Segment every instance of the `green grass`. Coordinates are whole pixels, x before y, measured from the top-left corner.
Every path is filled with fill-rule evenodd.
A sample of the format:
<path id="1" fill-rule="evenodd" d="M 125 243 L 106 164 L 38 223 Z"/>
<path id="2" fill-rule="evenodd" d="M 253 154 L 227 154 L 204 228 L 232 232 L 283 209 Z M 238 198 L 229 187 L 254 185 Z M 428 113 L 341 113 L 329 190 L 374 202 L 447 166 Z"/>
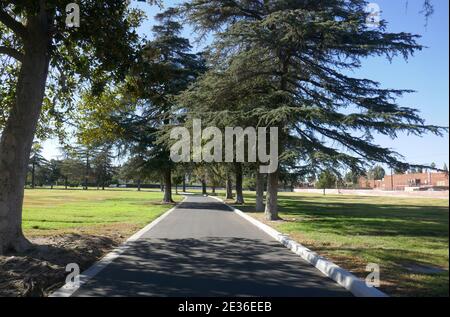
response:
<path id="1" fill-rule="evenodd" d="M 448 200 L 377 197 L 323 195 L 280 193 L 280 216 L 285 220 L 268 223 L 282 232 L 289 234 L 299 242 L 325 256 L 361 277 L 366 276 L 365 267 L 367 263 L 378 263 L 381 268 L 382 289 L 391 295 L 404 296 L 448 296 L 449 232 Z M 153 220 L 171 207 L 161 203 L 162 193 L 158 191 L 142 191 L 119 189 L 100 191 L 34 189 L 26 190 L 24 209 L 24 229 L 28 236 L 50 235 L 78 231 L 103 235 L 108 231 L 118 231 L 129 234 Z M 418 264 L 444 268 L 445 272 L 438 274 L 416 274 L 407 270 L 405 266 Z M 247 205 L 241 208 L 257 218 L 262 220 L 262 214 L 254 213 L 254 194 L 246 193 Z M 181 200 L 181 196 L 174 196 L 176 200 Z"/>
<path id="2" fill-rule="evenodd" d="M 95 231 L 98 227 L 107 226 L 112 227 L 116 226 L 128 227 L 131 231 L 143 226 L 159 216 L 171 207 L 165 204 L 161 204 L 162 193 L 157 191 L 115 190 L 98 191 L 93 189 L 86 191 L 81 190 L 41 189 L 25 190 L 23 221 L 23 227 L 26 235 L 46 235 L 58 232 L 64 232 L 70 229 L 90 229 Z M 180 196 L 174 196 L 176 200 L 180 200 Z"/>
<path id="3" fill-rule="evenodd" d="M 280 193 L 280 215 L 284 221 L 270 222 L 269 224 L 319 253 L 328 257 L 347 269 L 362 277 L 366 276 L 365 267 L 367 263 L 378 263 L 381 269 L 382 289 L 392 295 L 429 296 L 448 296 L 449 236 L 449 211 L 448 200 L 437 199 L 380 197 L 329 195 L 325 196 L 321 195 L 290 193 Z M 409 265 L 423 265 L 441 268 L 446 271 L 438 274 L 417 274 L 406 269 Z M 242 209 L 262 220 L 262 214 L 254 213 L 253 207 L 255 195 L 246 193 L 247 205 Z"/>

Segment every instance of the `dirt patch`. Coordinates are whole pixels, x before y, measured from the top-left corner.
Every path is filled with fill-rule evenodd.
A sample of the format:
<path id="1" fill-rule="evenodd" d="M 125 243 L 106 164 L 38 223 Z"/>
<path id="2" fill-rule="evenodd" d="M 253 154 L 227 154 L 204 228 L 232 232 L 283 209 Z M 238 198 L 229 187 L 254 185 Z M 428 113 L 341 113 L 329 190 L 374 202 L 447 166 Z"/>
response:
<path id="1" fill-rule="evenodd" d="M 34 237 L 29 239 L 34 243 L 34 247 L 25 254 L 19 254 L 0 256 L 0 297 L 39 297 L 46 296 L 64 284 L 66 275 L 65 268 L 67 264 L 76 263 L 80 266 L 80 270 L 83 271 L 125 240 L 122 235 L 116 233 L 108 236 L 100 236 L 94 235 L 73 233 L 43 237 Z"/>

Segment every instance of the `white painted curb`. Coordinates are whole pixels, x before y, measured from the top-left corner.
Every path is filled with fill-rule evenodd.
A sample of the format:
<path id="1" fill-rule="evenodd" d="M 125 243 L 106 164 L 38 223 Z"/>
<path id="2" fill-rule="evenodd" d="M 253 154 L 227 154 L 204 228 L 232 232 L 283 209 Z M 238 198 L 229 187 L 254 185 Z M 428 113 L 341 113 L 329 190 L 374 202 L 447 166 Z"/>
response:
<path id="1" fill-rule="evenodd" d="M 184 199 L 176 206 L 166 212 L 129 238 L 121 245 L 106 255 L 81 274 L 79 277 L 79 283 L 76 287 L 71 284 L 66 284 L 56 291 L 49 295 L 49 297 L 69 297 L 73 295 L 79 288 L 99 273 L 110 264 L 115 260 L 129 248 L 131 243 L 136 241 L 140 238 L 146 233 L 154 227 L 171 213 L 183 202 L 188 198 L 184 195 Z"/>
<path id="2" fill-rule="evenodd" d="M 237 214 L 253 224 L 289 249 L 296 254 L 315 267 L 321 272 L 349 291 L 354 295 L 358 297 L 387 297 L 389 296 L 376 288 L 367 286 L 365 282 L 354 275 L 323 257 L 305 247 L 299 243 L 293 240 L 267 225 L 246 214 L 240 210 L 228 205 L 221 199 L 217 197 L 209 196 L 227 205 Z"/>

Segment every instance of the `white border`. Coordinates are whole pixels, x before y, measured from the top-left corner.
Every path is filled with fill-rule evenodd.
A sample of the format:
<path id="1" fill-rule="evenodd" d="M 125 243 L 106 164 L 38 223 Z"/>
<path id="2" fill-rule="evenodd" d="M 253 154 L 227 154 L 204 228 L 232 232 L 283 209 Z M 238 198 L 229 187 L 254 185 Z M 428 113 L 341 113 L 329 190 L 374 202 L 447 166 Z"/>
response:
<path id="1" fill-rule="evenodd" d="M 149 224 L 126 240 L 124 243 L 106 255 L 81 274 L 79 277 L 79 284 L 75 287 L 71 284 L 66 284 L 56 291 L 49 295 L 49 297 L 69 297 L 73 295 L 79 288 L 99 273 L 110 264 L 115 260 L 129 248 L 131 243 L 136 241 L 149 231 L 165 218 L 176 209 L 188 198 L 184 195 L 184 199 L 176 206 L 171 209 L 167 211 Z"/>
<path id="2" fill-rule="evenodd" d="M 387 297 L 389 296 L 376 288 L 367 286 L 365 282 L 354 275 L 307 248 L 267 225 L 246 214 L 240 210 L 226 204 L 221 198 L 210 196 L 210 197 L 223 203 L 232 209 L 237 214 L 247 220 L 296 254 L 315 267 L 321 272 L 349 291 L 354 295 L 358 297 Z"/>

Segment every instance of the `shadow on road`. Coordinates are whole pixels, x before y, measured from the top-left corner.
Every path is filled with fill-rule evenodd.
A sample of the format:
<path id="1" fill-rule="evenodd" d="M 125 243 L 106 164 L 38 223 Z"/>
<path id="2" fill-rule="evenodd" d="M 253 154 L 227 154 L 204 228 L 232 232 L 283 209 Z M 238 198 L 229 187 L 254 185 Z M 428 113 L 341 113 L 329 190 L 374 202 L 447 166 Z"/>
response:
<path id="1" fill-rule="evenodd" d="M 306 296 L 350 296 L 347 291 L 322 275 L 313 267 L 304 263 L 275 242 L 272 244 L 251 239 L 235 238 L 206 238 L 202 239 L 152 239 L 135 242 L 127 252 L 93 280 L 83 287 L 83 291 L 76 294 L 84 296 L 206 296 L 268 296 L 272 297 L 285 296 L 289 297 Z"/>

